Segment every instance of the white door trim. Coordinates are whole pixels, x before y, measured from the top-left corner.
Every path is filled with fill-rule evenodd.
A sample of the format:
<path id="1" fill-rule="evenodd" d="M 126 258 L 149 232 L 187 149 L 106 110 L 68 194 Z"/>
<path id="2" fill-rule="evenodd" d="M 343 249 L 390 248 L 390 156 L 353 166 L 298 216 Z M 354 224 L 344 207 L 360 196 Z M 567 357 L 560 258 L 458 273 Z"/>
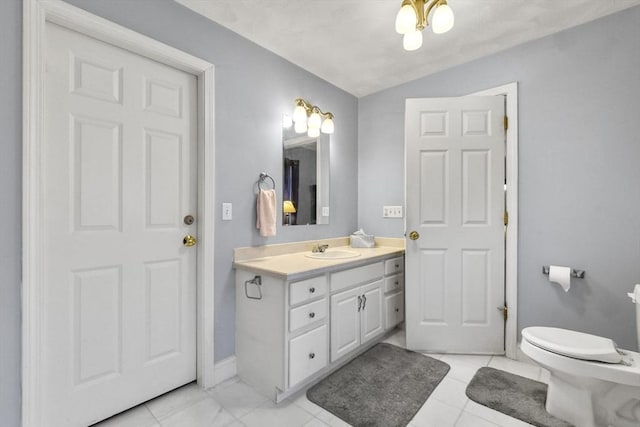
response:
<path id="1" fill-rule="evenodd" d="M 508 128 L 506 132 L 506 170 L 507 192 L 507 211 L 509 215 L 509 221 L 506 232 L 506 251 L 505 298 L 508 309 L 508 315 L 505 332 L 505 350 L 507 358 L 517 359 L 517 301 L 518 239 L 518 91 L 517 82 L 512 82 L 504 85 L 469 94 L 473 96 L 491 96 L 506 95 L 506 114 L 508 118 Z"/>
<path id="2" fill-rule="evenodd" d="M 25 0 L 23 10 L 23 214 L 22 323 L 22 419 L 24 427 L 36 427 L 44 424 L 40 420 L 42 405 L 41 387 L 42 321 L 41 312 L 43 281 L 43 243 L 42 168 L 43 162 L 42 153 L 44 121 L 44 31 L 46 22 L 51 22 L 130 51 L 194 75 L 198 81 L 198 220 L 197 305 L 197 381 L 203 388 L 214 386 L 214 204 L 215 200 L 214 79 L 214 65 L 59 0 Z"/>

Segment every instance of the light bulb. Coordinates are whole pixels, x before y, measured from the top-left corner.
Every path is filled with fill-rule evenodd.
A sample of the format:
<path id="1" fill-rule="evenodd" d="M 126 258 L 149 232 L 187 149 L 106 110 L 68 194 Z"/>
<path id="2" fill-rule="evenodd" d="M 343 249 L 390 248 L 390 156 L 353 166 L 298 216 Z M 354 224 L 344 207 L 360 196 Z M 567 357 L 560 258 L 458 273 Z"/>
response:
<path id="1" fill-rule="evenodd" d="M 417 17 L 414 8 L 410 4 L 406 4 L 399 10 L 396 17 L 395 26 L 396 31 L 400 34 L 406 34 L 415 30 L 417 23 Z"/>
<path id="2" fill-rule="evenodd" d="M 334 124 L 332 119 L 330 118 L 326 118 L 322 124 L 321 129 L 322 133 L 329 134 L 333 134 L 334 132 Z"/>
<path id="3" fill-rule="evenodd" d="M 435 34 L 441 34 L 451 30 L 454 24 L 454 15 L 452 10 L 446 3 L 441 5 L 437 6 L 433 14 L 432 21 L 432 29 Z"/>
<path id="4" fill-rule="evenodd" d="M 288 114 L 284 114 L 283 117 L 283 128 L 290 128 L 293 124 L 292 118 Z"/>
<path id="5" fill-rule="evenodd" d="M 403 45 L 404 49 L 408 51 L 412 51 L 417 49 L 421 47 L 423 40 L 422 31 L 417 30 L 412 32 L 405 34 L 403 38 Z"/>
<path id="6" fill-rule="evenodd" d="M 305 108 L 301 105 L 299 105 L 295 107 L 293 114 L 293 121 L 297 123 L 298 122 L 305 122 L 307 118 L 307 114 Z"/>
<path id="7" fill-rule="evenodd" d="M 319 113 L 314 111 L 309 117 L 308 122 L 308 127 L 310 128 L 319 129 L 321 125 L 321 117 Z"/>
<path id="8" fill-rule="evenodd" d="M 294 129 L 296 133 L 305 133 L 307 130 L 307 126 L 306 121 L 296 121 L 294 125 Z"/>
<path id="9" fill-rule="evenodd" d="M 320 134 L 320 129 L 318 128 L 313 128 L 309 127 L 308 130 L 308 136 L 314 138 L 319 136 Z"/>

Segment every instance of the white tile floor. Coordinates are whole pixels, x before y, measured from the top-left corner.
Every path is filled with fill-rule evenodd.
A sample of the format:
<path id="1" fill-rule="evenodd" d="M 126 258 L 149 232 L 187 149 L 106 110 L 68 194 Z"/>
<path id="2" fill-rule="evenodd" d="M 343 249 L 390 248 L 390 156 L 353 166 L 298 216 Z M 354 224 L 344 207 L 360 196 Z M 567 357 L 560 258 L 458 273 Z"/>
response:
<path id="1" fill-rule="evenodd" d="M 195 384 L 190 384 L 100 423 L 93 427 L 241 427 L 341 427 L 350 425 L 309 401 L 303 392 L 289 399 L 277 406 L 235 377 L 207 391 L 202 390 Z M 478 368 L 486 365 L 545 382 L 549 373 L 533 365 L 508 359 L 502 356 L 484 356 L 428 354 L 449 364 L 452 368 L 410 423 L 409 427 L 522 427 L 531 425 L 470 401 L 465 394 L 466 386 Z M 404 331 L 401 330 L 384 341 L 404 347 Z"/>

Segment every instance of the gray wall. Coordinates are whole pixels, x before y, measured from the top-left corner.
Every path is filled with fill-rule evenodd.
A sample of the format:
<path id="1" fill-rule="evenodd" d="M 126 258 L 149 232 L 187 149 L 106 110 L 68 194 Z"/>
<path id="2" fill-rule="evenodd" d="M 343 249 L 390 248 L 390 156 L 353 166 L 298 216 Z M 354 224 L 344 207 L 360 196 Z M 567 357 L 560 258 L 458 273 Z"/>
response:
<path id="1" fill-rule="evenodd" d="M 633 306 L 626 295 L 640 279 L 640 30 L 640 6 L 452 69 L 359 99 L 358 194 L 359 225 L 372 234 L 397 237 L 403 236 L 403 220 L 383 219 L 381 213 L 383 204 L 404 204 L 403 122 L 405 98 L 420 97 L 458 96 L 516 81 L 519 87 L 519 223 L 518 326 L 545 325 L 564 327 L 610 337 L 623 347 L 637 349 Z M 541 273 L 541 266 L 550 264 L 568 265 L 586 270 L 586 280 L 574 280 L 570 292 L 565 294 L 558 286 L 551 286 Z"/>
<path id="2" fill-rule="evenodd" d="M 0 1 L 0 195 L 0 296 L 0 426 L 18 426 L 20 418 L 21 341 L 20 316 L 21 246 L 20 242 L 21 230 L 21 189 L 20 185 L 21 169 L 21 115 L 22 107 L 21 92 L 21 63 L 22 49 L 21 0 Z"/>
<path id="3" fill-rule="evenodd" d="M 215 361 L 234 355 L 235 295 L 232 265 L 232 250 L 236 247 L 343 236 L 356 229 L 357 221 L 357 99 L 292 64 L 170 0 L 72 0 L 70 3 L 213 63 L 216 67 L 216 117 L 215 294 Z M 3 241 L 0 247 L 0 425 L 10 427 L 19 425 L 20 409 L 20 337 L 21 131 L 21 0 L 1 0 L 0 5 L 0 95 L 0 228 Z M 260 172 L 265 171 L 274 177 L 280 200 L 282 188 L 282 113 L 292 113 L 294 99 L 301 96 L 335 115 L 336 131 L 331 137 L 331 162 L 333 187 L 331 191 L 331 225 L 283 227 L 278 220 L 277 238 L 261 238 L 255 229 L 254 186 Z M 233 202 L 233 221 L 221 221 L 221 202 Z"/>

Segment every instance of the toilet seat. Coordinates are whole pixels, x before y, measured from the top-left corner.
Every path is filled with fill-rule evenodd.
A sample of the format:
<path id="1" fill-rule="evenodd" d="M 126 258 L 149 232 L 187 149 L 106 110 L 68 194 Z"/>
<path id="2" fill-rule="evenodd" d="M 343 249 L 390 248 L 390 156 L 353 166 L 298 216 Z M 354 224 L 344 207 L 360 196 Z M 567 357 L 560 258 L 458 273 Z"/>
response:
<path id="1" fill-rule="evenodd" d="M 522 332 L 523 337 L 532 344 L 548 351 L 561 355 L 577 359 L 615 364 L 623 362 L 623 357 L 618 351 L 615 344 L 611 339 L 584 333 L 552 327 L 527 327 Z"/>

